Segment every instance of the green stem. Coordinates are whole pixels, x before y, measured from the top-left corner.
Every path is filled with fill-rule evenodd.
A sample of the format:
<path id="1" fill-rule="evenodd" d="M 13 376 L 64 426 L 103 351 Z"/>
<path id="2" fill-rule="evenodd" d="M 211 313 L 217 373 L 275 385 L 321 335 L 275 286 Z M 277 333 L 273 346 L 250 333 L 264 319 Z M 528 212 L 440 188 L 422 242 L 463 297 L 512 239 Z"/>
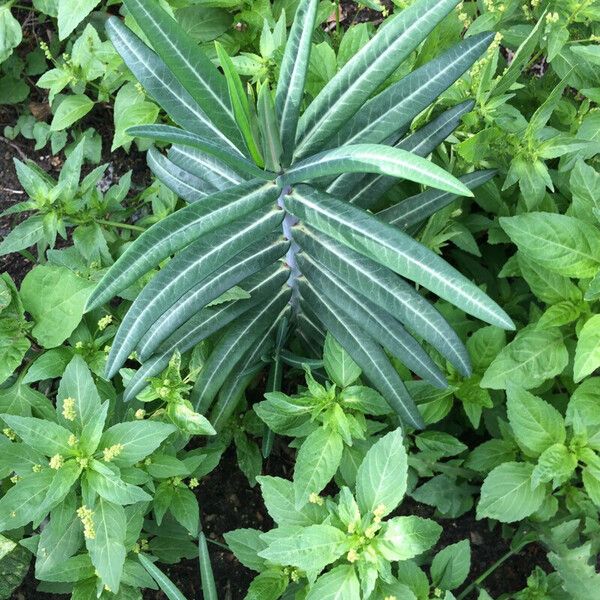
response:
<path id="1" fill-rule="evenodd" d="M 133 231 L 142 232 L 146 231 L 146 228 L 139 226 L 127 223 L 121 223 L 108 220 L 100 219 L 95 219 L 95 222 L 100 225 L 104 225 L 113 227 L 117 228 L 121 228 L 128 229 Z"/>
<path id="2" fill-rule="evenodd" d="M 494 563 L 467 587 L 457 598 L 457 600 L 462 600 L 468 596 L 474 589 L 479 587 L 484 580 L 486 579 L 505 562 L 514 555 L 521 551 L 523 547 L 528 544 L 524 544 L 515 549 L 512 549 L 507 552 Z"/>
<path id="3" fill-rule="evenodd" d="M 206 536 L 206 541 L 223 549 L 227 551 L 231 551 L 227 545 L 217 541 L 211 539 L 207 537 Z"/>
<path id="4" fill-rule="evenodd" d="M 6 5 L 10 8 L 13 7 L 11 8 L 19 9 L 27 11 L 36 12 L 40 14 L 47 14 L 33 6 L 26 6 L 19 4 L 14 3 L 13 1 L 9 1 Z"/>
<path id="5" fill-rule="evenodd" d="M 22 250 L 18 253 L 28 260 L 34 263 L 37 263 L 37 259 L 32 253 L 27 250 Z"/>

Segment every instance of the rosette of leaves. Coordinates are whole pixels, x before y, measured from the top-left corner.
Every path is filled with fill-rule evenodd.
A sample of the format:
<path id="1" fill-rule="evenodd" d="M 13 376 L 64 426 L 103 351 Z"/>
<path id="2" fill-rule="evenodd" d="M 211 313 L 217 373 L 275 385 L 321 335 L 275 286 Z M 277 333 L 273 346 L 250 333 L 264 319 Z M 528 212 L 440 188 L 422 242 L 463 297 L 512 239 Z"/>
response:
<path id="1" fill-rule="evenodd" d="M 539 521 L 575 514 L 596 516 L 600 501 L 600 418 L 598 414 L 596 389 L 598 378 L 590 378 L 576 389 L 568 402 L 564 416 L 552 403 L 513 385 L 507 389 L 507 410 L 510 429 L 502 427 L 502 439 L 490 439 L 474 449 L 466 463 L 467 467 L 486 474 L 481 490 L 481 497 L 477 509 L 478 518 L 486 517 L 509 523 L 532 516 Z"/>
<path id="2" fill-rule="evenodd" d="M 344 486 L 335 498 L 314 495 L 312 502 L 298 508 L 295 504 L 293 483 L 279 477 L 259 477 L 266 508 L 277 526 L 265 533 L 252 529 L 239 529 L 224 535 L 228 545 L 244 565 L 259 573 L 250 586 L 246 599 L 264 599 L 275 600 L 283 595 L 287 588 L 304 591 L 307 600 L 334 597 L 334 591 L 340 598 L 372 598 L 382 600 L 386 597 L 415 598 L 410 588 L 392 575 L 392 565 L 397 563 L 401 565 L 431 548 L 439 538 L 442 528 L 433 520 L 412 516 L 389 517 L 403 499 L 407 484 L 407 458 L 400 429 L 387 434 L 374 443 L 359 466 L 354 491 Z M 425 576 L 427 591 L 430 586 Z"/>
<path id="3" fill-rule="evenodd" d="M 167 510 L 193 536 L 198 531 L 198 507 L 193 493 L 181 480 L 195 470 L 202 457 L 194 458 L 188 464 L 157 448 L 178 430 L 173 424 L 156 420 L 118 420 L 109 408 L 110 400 L 103 401 L 82 356 L 75 356 L 68 365 L 58 387 L 56 408 L 42 395 L 30 389 L 25 392 L 36 401 L 36 412 L 44 418 L 30 416 L 31 410 L 20 410 L 20 404 L 15 402 L 0 415 L 4 435 L 0 437 L 0 476 L 9 485 L 0 500 L 0 532 L 9 532 L 31 524 L 35 532 L 43 520 L 49 519 L 40 532 L 27 539 L 26 547 L 36 553 L 35 574 L 37 579 L 47 582 L 71 584 L 82 597 L 100 597 L 105 586 L 113 593 L 154 584 L 147 578 L 140 580 L 135 551 L 146 513 L 153 507 L 158 522 Z M 170 526 L 173 539 L 179 525 L 172 522 Z M 151 493 L 159 489 L 153 504 Z"/>
<path id="4" fill-rule="evenodd" d="M 301 1 L 287 42 L 275 95 L 267 86 L 260 87 L 255 108 L 225 51 L 217 45 L 221 74 L 171 18 L 153 1 L 125 0 L 125 6 L 153 46 L 153 51 L 117 18 L 108 20 L 108 35 L 130 69 L 175 124 L 131 128 L 129 134 L 172 144 L 168 157 L 153 149 L 147 155 L 153 172 L 190 204 L 147 230 L 122 255 L 92 294 L 88 307 L 98 307 L 164 261 L 173 257 L 142 291 L 121 324 L 108 359 L 107 376 L 113 376 L 134 349 L 144 365 L 129 382 L 124 398 L 134 397 L 148 378 L 165 367 L 175 348 L 183 352 L 217 331 L 221 335 L 197 380 L 192 394 L 198 411 L 206 414 L 219 393 L 221 405 L 237 401 L 260 358 L 267 354 L 280 321 L 292 322 L 311 348 L 321 345 L 324 330 L 330 331 L 405 422 L 419 428 L 424 422 L 383 348 L 398 357 L 418 375 L 443 387 L 445 377 L 413 335 L 430 344 L 463 374 L 470 372 L 469 357 L 459 338 L 441 315 L 405 279 L 413 282 L 478 318 L 505 328 L 513 328 L 511 320 L 482 290 L 406 233 L 437 209 L 490 177 L 487 171 L 468 174 L 460 181 L 425 158 L 453 130 L 472 105 L 468 101 L 449 110 L 407 137 L 410 122 L 471 66 L 492 41 L 490 33 L 473 36 L 381 91 L 388 78 L 456 5 L 458 0 L 420 0 L 390 20 L 332 79 L 306 107 L 304 90 L 317 4 L 316 0 Z M 399 177 L 431 188 L 376 215 L 366 211 Z M 234 285 L 240 285 L 251 298 L 214 307 L 205 306 Z"/>

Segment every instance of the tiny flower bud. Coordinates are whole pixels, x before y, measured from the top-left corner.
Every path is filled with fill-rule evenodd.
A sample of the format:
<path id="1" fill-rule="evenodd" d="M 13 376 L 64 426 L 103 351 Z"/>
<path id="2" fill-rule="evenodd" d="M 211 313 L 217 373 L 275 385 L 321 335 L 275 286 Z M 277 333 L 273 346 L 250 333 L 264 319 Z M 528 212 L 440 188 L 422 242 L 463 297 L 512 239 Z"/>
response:
<path id="1" fill-rule="evenodd" d="M 356 562 L 359 558 L 359 556 L 356 550 L 351 548 L 347 554 L 347 558 L 348 562 L 352 563 Z"/>
<path id="2" fill-rule="evenodd" d="M 122 444 L 119 443 L 103 450 L 103 460 L 106 462 L 110 462 L 119 456 L 124 448 Z"/>
<path id="3" fill-rule="evenodd" d="M 144 409 L 138 409 L 135 413 L 135 415 L 134 415 L 136 419 L 141 420 L 145 418 L 146 412 Z"/>
<path id="4" fill-rule="evenodd" d="M 113 320 L 113 316 L 111 315 L 106 315 L 99 320 L 97 325 L 99 330 L 103 331 L 111 324 Z"/>
<path id="5" fill-rule="evenodd" d="M 68 397 L 63 400 L 63 405 L 62 414 L 65 419 L 69 421 L 74 421 L 77 417 L 76 408 L 76 398 Z"/>
<path id="6" fill-rule="evenodd" d="M 12 429 L 8 428 L 4 428 L 2 432 L 3 433 L 5 437 L 12 441 L 16 441 L 17 437 L 15 432 Z"/>
<path id="7" fill-rule="evenodd" d="M 57 454 L 50 458 L 49 464 L 50 468 L 57 470 L 61 468 L 64 464 L 64 459 L 62 455 L 58 454 Z"/>
<path id="8" fill-rule="evenodd" d="M 311 493 L 309 497 L 309 502 L 313 504 L 315 504 L 321 506 L 325 503 L 324 502 L 323 498 L 316 493 Z"/>
<path id="9" fill-rule="evenodd" d="M 77 510 L 77 514 L 83 525 L 84 529 L 84 537 L 87 539 L 96 539 L 95 530 L 93 520 L 93 511 L 84 505 Z"/>
<path id="10" fill-rule="evenodd" d="M 198 487 L 199 486 L 199 482 L 197 478 L 194 477 L 190 479 L 188 486 L 190 489 L 194 489 Z"/>

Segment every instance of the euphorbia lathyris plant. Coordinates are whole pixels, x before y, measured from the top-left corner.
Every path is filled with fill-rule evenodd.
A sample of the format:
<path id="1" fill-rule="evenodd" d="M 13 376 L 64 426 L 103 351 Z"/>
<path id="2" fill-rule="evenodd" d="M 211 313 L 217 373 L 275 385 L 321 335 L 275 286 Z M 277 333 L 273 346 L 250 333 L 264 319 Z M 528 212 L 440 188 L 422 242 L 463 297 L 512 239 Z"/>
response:
<path id="1" fill-rule="evenodd" d="M 112 377 L 134 349 L 144 365 L 130 381 L 125 396 L 129 399 L 139 392 L 148 378 L 165 367 L 175 348 L 183 352 L 215 332 L 222 332 L 195 385 L 193 395 L 197 409 L 206 414 L 221 389 L 220 406 L 234 401 L 270 347 L 281 319 L 295 324 L 310 346 L 319 346 L 325 328 L 336 337 L 394 409 L 410 425 L 420 427 L 423 420 L 383 348 L 397 356 L 418 375 L 443 387 L 444 375 L 411 334 L 431 344 L 462 373 L 469 373 L 469 359 L 461 341 L 441 315 L 403 279 L 411 280 L 471 314 L 504 328 L 512 328 L 511 319 L 472 282 L 401 230 L 413 227 L 441 206 L 489 178 L 490 172 L 471 173 L 460 181 L 424 158 L 455 128 L 471 103 L 456 106 L 413 134 L 405 136 L 412 120 L 468 69 L 489 45 L 491 34 L 472 36 L 377 94 L 381 85 L 457 4 L 457 0 L 420 0 L 389 21 L 332 79 L 305 109 L 305 86 L 317 0 L 301 1 L 285 50 L 274 100 L 269 88 L 262 86 L 254 110 L 226 52 L 216 47 L 223 75 L 154 0 L 125 0 L 125 5 L 156 51 L 152 51 L 115 17 L 107 23 L 111 40 L 131 70 L 178 127 L 163 125 L 131 128 L 130 134 L 172 144 L 168 158 L 153 149 L 148 156 L 151 169 L 190 205 L 153 226 L 125 251 L 91 296 L 90 309 L 105 302 L 165 260 L 172 257 L 137 298 L 121 325 L 109 355 L 107 374 Z M 375 216 L 366 210 L 396 179 L 401 178 L 434 188 Z M 206 305 L 234 285 L 240 285 L 251 298 L 213 307 Z"/>

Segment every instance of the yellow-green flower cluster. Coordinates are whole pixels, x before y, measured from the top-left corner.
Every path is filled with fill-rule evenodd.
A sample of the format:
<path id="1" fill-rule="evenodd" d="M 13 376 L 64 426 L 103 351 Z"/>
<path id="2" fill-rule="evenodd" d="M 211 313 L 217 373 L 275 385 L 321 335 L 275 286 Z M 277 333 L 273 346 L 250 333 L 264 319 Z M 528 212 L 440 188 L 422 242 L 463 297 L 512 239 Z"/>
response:
<path id="1" fill-rule="evenodd" d="M 325 503 L 324 502 L 323 498 L 316 493 L 311 493 L 309 497 L 309 502 L 313 504 L 315 504 L 321 506 Z"/>
<path id="2" fill-rule="evenodd" d="M 84 537 L 87 539 L 95 539 L 96 535 L 93 520 L 93 511 L 84 505 L 77 509 L 77 515 L 81 521 L 83 525 L 84 529 Z"/>
<path id="3" fill-rule="evenodd" d="M 4 428 L 2 431 L 3 435 L 12 441 L 16 441 L 17 437 L 16 434 L 12 429 L 8 428 Z"/>
<path id="4" fill-rule="evenodd" d="M 106 315 L 99 320 L 97 324 L 99 331 L 103 331 L 111 324 L 113 320 L 113 316 L 111 315 Z"/>
<path id="5" fill-rule="evenodd" d="M 69 421 L 73 421 L 77 418 L 76 405 L 76 398 L 68 397 L 63 400 L 63 405 L 62 414 L 65 419 Z"/>
<path id="6" fill-rule="evenodd" d="M 56 454 L 50 458 L 49 464 L 50 468 L 57 470 L 61 468 L 64 464 L 64 458 L 61 454 Z"/>
<path id="7" fill-rule="evenodd" d="M 111 446 L 111 447 L 103 449 L 103 460 L 106 462 L 110 462 L 116 458 L 120 455 L 124 448 L 123 444 L 118 443 Z"/>

